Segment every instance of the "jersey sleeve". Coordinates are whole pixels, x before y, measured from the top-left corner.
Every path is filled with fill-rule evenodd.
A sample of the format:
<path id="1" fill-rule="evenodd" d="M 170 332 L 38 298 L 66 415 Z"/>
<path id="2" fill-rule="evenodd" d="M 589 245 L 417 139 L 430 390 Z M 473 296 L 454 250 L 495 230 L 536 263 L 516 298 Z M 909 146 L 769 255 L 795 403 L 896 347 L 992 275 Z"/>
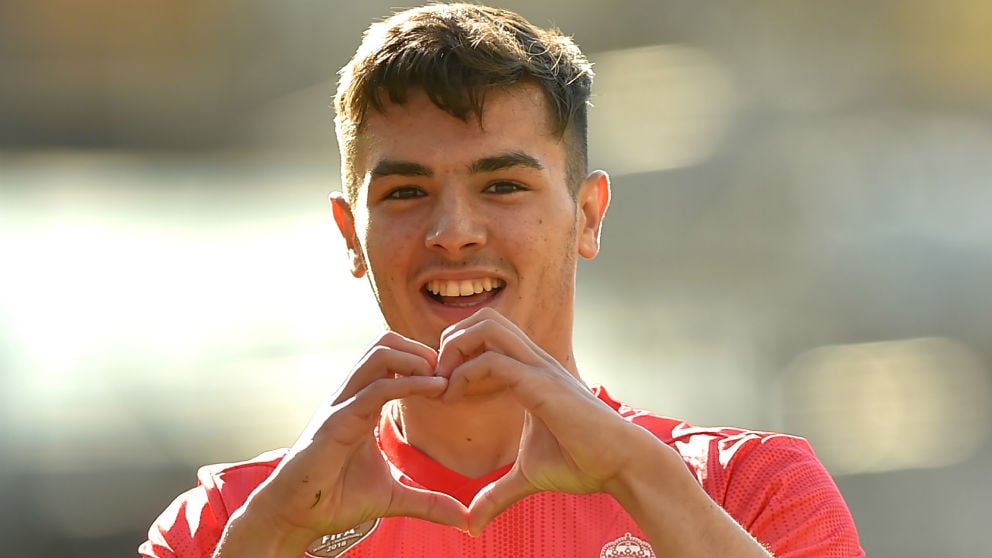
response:
<path id="1" fill-rule="evenodd" d="M 729 458 L 721 461 L 724 485 L 722 507 L 778 558 L 863 558 L 865 554 L 860 544 L 853 519 L 836 484 L 804 439 L 786 435 L 773 434 L 764 436 L 748 436 L 733 443 L 739 446 L 721 453 Z"/>
<path id="2" fill-rule="evenodd" d="M 211 558 L 229 517 L 229 513 L 218 489 L 216 480 L 209 470 L 201 469 L 198 475 L 198 486 L 178 496 L 153 523 L 149 529 L 148 538 L 139 548 L 139 555 L 143 558 Z"/>
<path id="3" fill-rule="evenodd" d="M 138 547 L 139 555 L 144 558 L 209 558 L 213 554 L 231 514 L 245 503 L 252 492 L 269 477 L 284 455 L 286 450 L 280 449 L 263 453 L 250 460 L 237 463 L 209 465 L 198 469 L 198 486 L 178 496 L 150 527 L 147 540 Z"/>

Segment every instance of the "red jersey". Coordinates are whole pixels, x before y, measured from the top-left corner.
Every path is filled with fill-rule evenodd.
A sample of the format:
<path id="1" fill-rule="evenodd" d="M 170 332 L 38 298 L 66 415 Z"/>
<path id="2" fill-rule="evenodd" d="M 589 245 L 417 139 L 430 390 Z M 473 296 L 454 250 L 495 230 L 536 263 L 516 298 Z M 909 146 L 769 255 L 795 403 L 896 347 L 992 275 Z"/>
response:
<path id="1" fill-rule="evenodd" d="M 727 428 L 698 428 L 674 419 L 657 416 L 614 401 L 603 388 L 596 388 L 594 393 L 626 419 L 649 430 L 663 442 L 676 450 L 705 491 L 777 558 L 864 558 L 853 520 L 838 489 L 805 440 L 787 435 Z M 315 542 L 306 556 L 361 558 L 384 557 L 587 557 L 592 558 L 655 557 L 641 529 L 612 497 L 606 494 L 576 495 L 546 492 L 530 496 L 509 507 L 474 538 L 458 530 L 414 518 L 382 518 Z M 250 493 L 273 472 L 286 450 L 269 452 L 243 463 L 208 466 L 198 470 L 199 486 L 179 496 L 151 526 L 148 540 L 139 547 L 140 556 L 160 558 L 210 558 L 231 513 L 243 505 Z M 405 442 L 394 423 L 385 413 L 375 434 L 385 458 L 402 473 L 402 483 L 447 493 L 467 504 L 479 490 L 509 471 L 509 466 L 474 480 L 445 468 Z"/>

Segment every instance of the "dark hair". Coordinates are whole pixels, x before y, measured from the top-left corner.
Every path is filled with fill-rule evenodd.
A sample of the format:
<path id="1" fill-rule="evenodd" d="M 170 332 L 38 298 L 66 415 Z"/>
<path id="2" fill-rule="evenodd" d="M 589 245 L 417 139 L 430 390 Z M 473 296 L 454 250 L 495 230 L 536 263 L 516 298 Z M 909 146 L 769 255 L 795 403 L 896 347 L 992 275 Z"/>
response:
<path id="1" fill-rule="evenodd" d="M 567 179 L 573 193 L 586 174 L 587 156 L 587 108 L 593 77 L 591 64 L 571 39 L 556 30 L 536 27 L 515 12 L 472 4 L 434 4 L 404 11 L 369 27 L 355 55 L 341 71 L 335 102 L 335 124 L 341 153 L 343 187 L 353 203 L 362 177 L 353 176 L 357 140 L 368 110 L 382 110 L 386 102 L 403 104 L 411 90 L 422 90 L 436 106 L 458 118 L 482 117 L 485 94 L 489 88 L 524 83 L 536 84 L 546 97 L 550 127 L 565 142 Z"/>

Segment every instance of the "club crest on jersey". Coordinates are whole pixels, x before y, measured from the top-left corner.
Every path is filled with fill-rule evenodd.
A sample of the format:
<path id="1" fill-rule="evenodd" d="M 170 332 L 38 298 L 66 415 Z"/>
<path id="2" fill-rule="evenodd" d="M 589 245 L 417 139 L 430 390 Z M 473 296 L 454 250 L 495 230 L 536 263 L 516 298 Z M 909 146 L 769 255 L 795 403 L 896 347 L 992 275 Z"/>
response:
<path id="1" fill-rule="evenodd" d="M 372 533 L 381 520 L 377 518 L 337 534 L 326 535 L 312 543 L 306 551 L 306 556 L 314 558 L 334 558 L 342 555 Z"/>
<path id="2" fill-rule="evenodd" d="M 623 536 L 608 543 L 603 547 L 600 554 L 600 558 L 657 558 L 648 542 L 634 536 L 628 532 Z"/>

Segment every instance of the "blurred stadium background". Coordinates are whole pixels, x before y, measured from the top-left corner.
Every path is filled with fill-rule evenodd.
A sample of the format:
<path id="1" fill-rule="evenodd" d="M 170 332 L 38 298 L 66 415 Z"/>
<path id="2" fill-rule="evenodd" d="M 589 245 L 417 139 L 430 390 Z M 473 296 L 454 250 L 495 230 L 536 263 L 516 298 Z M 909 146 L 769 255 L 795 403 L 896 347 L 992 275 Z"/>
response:
<path id="1" fill-rule="evenodd" d="M 992 503 L 992 187 L 992 2 L 960 0 L 690 2 L 682 1 L 493 1 L 573 34 L 599 72 L 592 116 L 592 164 L 611 171 L 615 189 L 600 259 L 581 264 L 577 338 L 580 364 L 588 380 L 607 383 L 624 400 L 701 424 L 724 423 L 796 433 L 810 438 L 851 505 L 869 555 L 875 558 L 987 558 Z M 0 542 L 3 556 L 132 556 L 152 518 L 193 481 L 198 464 L 243 459 L 292 441 L 322 397 L 333 389 L 381 325 L 365 284 L 351 279 L 326 204 L 326 193 L 338 188 L 338 161 L 328 108 L 337 70 L 350 56 L 368 22 L 390 13 L 396 2 L 161 0 L 142 1 L 0 0 Z"/>

